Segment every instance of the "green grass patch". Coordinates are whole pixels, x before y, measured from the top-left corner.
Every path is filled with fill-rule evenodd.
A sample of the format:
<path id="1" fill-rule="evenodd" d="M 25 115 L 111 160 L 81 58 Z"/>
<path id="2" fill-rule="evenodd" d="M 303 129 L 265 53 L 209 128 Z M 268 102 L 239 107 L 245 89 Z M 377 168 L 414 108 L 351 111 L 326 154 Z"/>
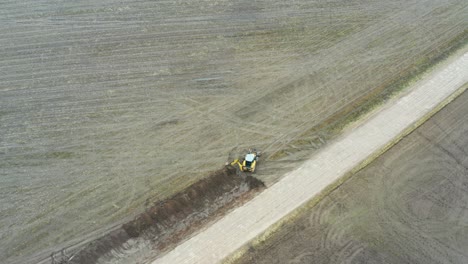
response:
<path id="1" fill-rule="evenodd" d="M 73 153 L 72 152 L 64 151 L 57 151 L 53 152 L 50 152 L 45 155 L 45 156 L 48 160 L 49 158 L 56 159 L 69 159 L 73 157 Z"/>

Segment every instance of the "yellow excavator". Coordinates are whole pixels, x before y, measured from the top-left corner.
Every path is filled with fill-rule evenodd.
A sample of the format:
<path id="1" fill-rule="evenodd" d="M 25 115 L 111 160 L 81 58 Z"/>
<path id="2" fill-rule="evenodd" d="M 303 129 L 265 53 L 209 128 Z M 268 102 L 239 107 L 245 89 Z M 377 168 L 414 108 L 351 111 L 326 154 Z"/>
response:
<path id="1" fill-rule="evenodd" d="M 260 155 L 260 152 L 259 152 L 254 149 L 249 149 L 248 153 L 245 156 L 243 160 L 236 159 L 232 162 L 230 163 L 232 167 L 233 166 L 238 165 L 240 170 L 243 172 L 254 172 L 256 167 L 257 162 Z"/>

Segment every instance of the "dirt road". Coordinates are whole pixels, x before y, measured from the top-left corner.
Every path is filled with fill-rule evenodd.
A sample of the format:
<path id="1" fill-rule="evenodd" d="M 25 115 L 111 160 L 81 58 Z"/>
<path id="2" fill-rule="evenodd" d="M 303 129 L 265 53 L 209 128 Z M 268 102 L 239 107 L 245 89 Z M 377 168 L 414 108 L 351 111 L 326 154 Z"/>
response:
<path id="1" fill-rule="evenodd" d="M 222 260 L 234 251 L 263 232 L 270 226 L 316 195 L 328 185 L 340 178 L 345 173 L 375 153 L 381 150 L 407 130 L 421 119 L 429 114 L 463 85 L 468 82 L 468 54 L 467 52 L 447 67 L 432 74 L 416 84 L 414 88 L 406 95 L 400 99 L 384 107 L 364 124 L 358 127 L 321 151 L 301 167 L 285 176 L 282 180 L 265 191 L 244 206 L 237 209 L 207 229 L 193 237 L 153 263 L 215 263 Z"/>

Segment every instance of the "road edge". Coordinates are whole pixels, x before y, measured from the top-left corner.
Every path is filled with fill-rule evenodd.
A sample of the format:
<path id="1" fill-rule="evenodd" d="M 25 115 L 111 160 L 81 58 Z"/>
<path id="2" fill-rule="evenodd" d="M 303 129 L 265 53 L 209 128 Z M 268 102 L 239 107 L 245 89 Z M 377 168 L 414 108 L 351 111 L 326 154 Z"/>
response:
<path id="1" fill-rule="evenodd" d="M 245 245 L 235 251 L 221 261 L 221 263 L 232 264 L 248 252 L 250 248 L 261 244 L 277 232 L 281 227 L 290 222 L 295 220 L 301 213 L 315 206 L 326 196 L 338 188 L 358 172 L 366 167 L 390 149 L 404 138 L 410 134 L 445 107 L 462 94 L 468 89 L 468 83 L 466 83 L 461 86 L 453 93 L 442 101 L 435 107 L 421 118 L 401 132 L 384 146 L 370 155 L 366 159 L 362 161 L 349 171 L 344 173 L 344 175 L 327 186 L 314 197 L 310 200 L 296 209 L 288 215 L 271 226 L 261 234 L 252 240 L 248 241 Z M 365 123 L 367 119 L 390 104 L 394 103 L 394 100 L 390 100 L 387 104 L 384 104 L 365 115 L 361 119 L 354 122 L 360 124 Z M 394 99 L 412 90 L 410 89 L 396 95 Z M 432 70 L 436 70 L 439 64 L 435 64 Z M 450 60 L 450 58 L 443 61 L 446 62 Z M 348 126 L 353 127 L 353 123 Z M 464 50 L 465 48 L 460 49 Z"/>

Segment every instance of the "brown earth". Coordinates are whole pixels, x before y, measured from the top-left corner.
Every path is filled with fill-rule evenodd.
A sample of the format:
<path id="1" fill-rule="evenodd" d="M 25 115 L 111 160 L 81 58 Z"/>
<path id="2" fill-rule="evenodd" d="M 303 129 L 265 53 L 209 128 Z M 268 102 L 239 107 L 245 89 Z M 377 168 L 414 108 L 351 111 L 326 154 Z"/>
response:
<path id="1" fill-rule="evenodd" d="M 75 253 L 71 261 L 63 263 L 79 263 L 86 264 L 100 262 L 100 258 L 115 257 L 115 253 L 133 247 L 137 248 L 142 244 L 150 245 L 154 255 L 170 248 L 202 227 L 236 206 L 250 199 L 252 195 L 264 188 L 264 183 L 249 175 L 239 174 L 234 167 L 226 167 L 213 173 L 209 176 L 191 185 L 179 193 L 167 199 L 156 202 L 133 220 L 124 224 L 116 229 L 96 240 L 91 242 Z"/>

